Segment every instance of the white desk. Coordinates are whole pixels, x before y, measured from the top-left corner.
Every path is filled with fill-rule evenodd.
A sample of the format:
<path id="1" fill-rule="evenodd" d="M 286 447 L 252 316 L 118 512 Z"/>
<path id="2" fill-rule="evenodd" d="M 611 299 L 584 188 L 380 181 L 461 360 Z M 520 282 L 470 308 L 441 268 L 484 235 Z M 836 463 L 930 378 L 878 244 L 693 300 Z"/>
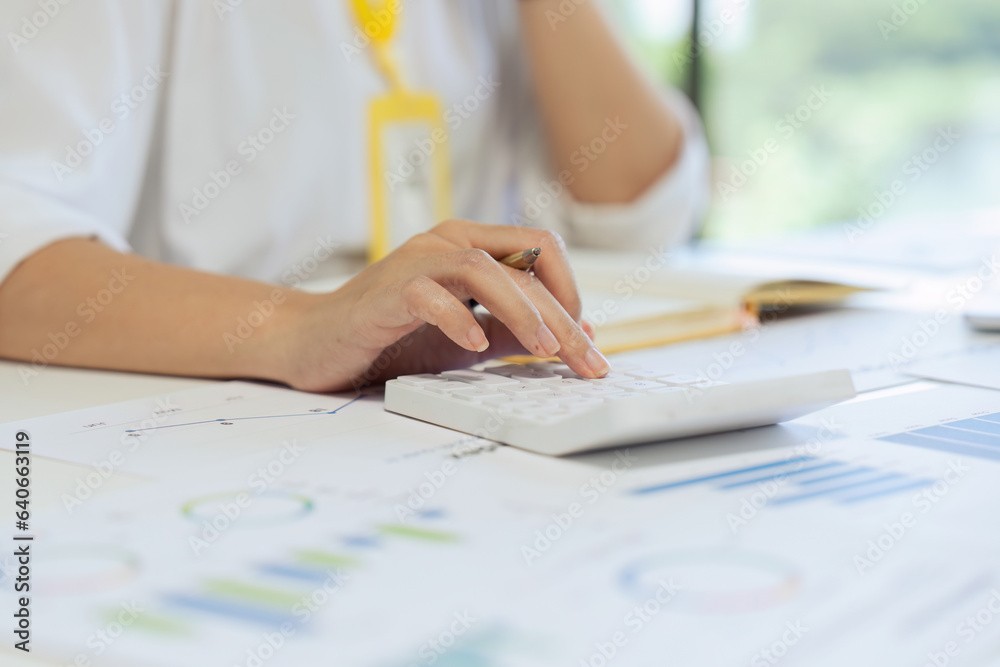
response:
<path id="1" fill-rule="evenodd" d="M 49 367 L 25 384 L 15 363 L 0 361 L 0 423 L 7 422 L 206 385 L 211 381 Z M 861 375 L 882 386 L 912 381 L 887 369 L 874 368 L 878 361 L 899 345 L 899 331 L 910 331 L 918 316 L 911 314 L 889 314 L 877 311 L 845 311 L 818 316 L 824 318 L 818 329 L 834 329 L 834 335 L 843 338 L 847 329 L 856 330 L 869 322 L 867 341 L 855 341 L 835 350 L 833 339 L 824 343 L 813 330 L 812 349 L 787 349 L 789 358 L 780 363 L 801 361 L 806 367 L 836 359 L 849 366 L 855 361 L 869 369 Z M 700 441 L 697 449 L 687 446 L 652 445 L 644 449 L 644 465 L 695 460 L 700 457 L 768 449 L 786 445 L 772 433 L 763 435 L 748 433 Z M 34 512 L 39 512 L 58 505 L 58 490 L 68 488 L 86 467 L 36 457 L 32 471 Z M 628 356 L 684 365 L 691 369 L 712 360 L 712 351 L 724 349 L 728 344 L 726 337 L 662 349 L 634 353 Z M 975 342 L 993 341 L 998 338 L 969 333 L 956 318 L 930 347 L 955 348 Z M 772 334 L 798 341 L 812 326 L 810 316 L 772 324 Z M 12 667 L 47 664 L 12 651 L 6 641 L 0 651 L 4 664 Z M 138 483 L 136 478 L 117 473 L 98 492 L 105 493 Z M 0 455 L 1 479 L 9 479 L 13 455 L 4 451 Z M 601 467 L 608 454 L 598 453 L 575 458 Z M 2 521 L 13 521 L 10 503 L 3 503 Z M 790 347 L 778 340 L 775 348 Z M 899 329 L 888 326 L 897 321 Z M 846 327 L 841 332 L 833 324 Z"/>

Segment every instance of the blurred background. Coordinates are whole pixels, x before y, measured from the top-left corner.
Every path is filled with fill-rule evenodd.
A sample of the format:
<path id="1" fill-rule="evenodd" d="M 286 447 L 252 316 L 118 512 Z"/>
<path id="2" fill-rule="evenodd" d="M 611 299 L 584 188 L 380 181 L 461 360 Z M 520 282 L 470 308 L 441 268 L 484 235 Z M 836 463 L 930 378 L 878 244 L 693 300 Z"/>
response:
<path id="1" fill-rule="evenodd" d="M 950 213 L 1000 206 L 1000 1 L 990 0 L 610 0 L 634 48 L 656 76 L 692 93 L 700 106 L 715 159 L 713 203 L 704 233 L 707 238 L 739 240 L 812 228 L 826 223 L 858 221 L 861 209 L 879 212 L 872 204 L 898 180 L 907 190 L 872 220 L 879 221 L 931 213 L 947 224 Z M 692 19 L 698 11 L 698 41 L 692 39 Z M 934 142 L 945 132 L 953 141 L 944 151 L 945 141 Z"/>

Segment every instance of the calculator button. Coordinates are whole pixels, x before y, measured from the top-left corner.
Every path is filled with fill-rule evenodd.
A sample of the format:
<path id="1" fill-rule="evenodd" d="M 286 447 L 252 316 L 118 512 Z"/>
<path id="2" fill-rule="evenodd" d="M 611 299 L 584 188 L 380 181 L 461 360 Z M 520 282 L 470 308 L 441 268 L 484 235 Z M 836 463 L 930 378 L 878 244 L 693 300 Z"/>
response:
<path id="1" fill-rule="evenodd" d="M 647 393 L 654 394 L 662 394 L 677 393 L 679 392 L 684 393 L 688 390 L 684 387 L 676 386 L 666 387 L 668 386 L 662 386 L 657 388 L 652 389 Z"/>
<path id="2" fill-rule="evenodd" d="M 612 370 L 616 372 L 621 372 L 640 368 L 639 364 L 616 361 L 613 365 Z"/>
<path id="3" fill-rule="evenodd" d="M 666 374 L 661 370 L 656 370 L 641 368 L 636 369 L 632 369 L 624 371 L 625 375 L 631 378 L 642 380 L 654 380 Z"/>
<path id="4" fill-rule="evenodd" d="M 658 381 L 665 384 L 679 386 L 684 386 L 704 382 L 705 378 L 691 375 L 669 374 L 658 377 Z"/>
<path id="5" fill-rule="evenodd" d="M 504 365 L 488 367 L 483 370 L 488 373 L 506 377 L 509 377 L 515 373 L 521 373 L 525 371 L 525 366 L 518 364 L 506 364 Z"/>
<path id="6" fill-rule="evenodd" d="M 618 383 L 616 386 L 622 389 L 631 390 L 644 390 L 658 388 L 662 387 L 663 385 L 657 382 L 649 380 L 633 380 L 628 382 Z"/>
<path id="7" fill-rule="evenodd" d="M 567 378 L 578 379 L 582 379 L 577 373 L 564 364 L 551 363 L 548 369 L 548 371 Z"/>
<path id="8" fill-rule="evenodd" d="M 433 383 L 440 383 L 446 381 L 442 376 L 431 374 L 419 374 L 421 375 L 403 376 L 397 378 L 398 383 L 409 386 L 420 387 L 429 385 Z"/>
<path id="9" fill-rule="evenodd" d="M 549 387 L 567 388 L 586 387 L 590 386 L 590 383 L 581 379 L 568 378 L 560 376 L 561 377 L 544 380 L 540 383 L 544 386 Z"/>
<path id="10" fill-rule="evenodd" d="M 607 395 L 605 398 L 607 401 L 611 401 L 626 400 L 635 398 L 640 396 L 644 396 L 646 394 L 632 391 L 626 391 L 626 392 Z"/>
<path id="11" fill-rule="evenodd" d="M 603 385 L 589 385 L 581 387 L 574 387 L 570 390 L 574 395 L 592 397 L 603 397 L 624 392 L 625 390 L 619 387 Z"/>
<path id="12" fill-rule="evenodd" d="M 445 381 L 445 382 L 430 384 L 426 386 L 426 390 L 430 392 L 444 394 L 451 394 L 457 392 L 469 392 L 474 391 L 474 387 L 467 383 L 454 381 Z"/>
<path id="13" fill-rule="evenodd" d="M 468 385 L 473 390 L 469 391 L 454 391 L 453 394 L 467 396 L 475 396 L 480 398 L 497 396 L 501 395 L 496 389 L 486 386 Z"/>
<path id="14" fill-rule="evenodd" d="M 605 377 L 591 380 L 588 380 L 589 383 L 596 385 L 615 385 L 621 382 L 626 382 L 634 379 L 624 374 L 611 371 Z"/>
<path id="15" fill-rule="evenodd" d="M 571 395 L 566 392 L 554 390 L 549 390 L 538 393 L 533 393 L 530 395 L 533 400 L 562 400 L 567 398 Z"/>
<path id="16" fill-rule="evenodd" d="M 472 384 L 494 386 L 514 384 L 517 382 L 507 377 L 490 373 L 478 371 L 468 371 L 460 370 L 458 371 L 447 371 L 441 374 L 446 379 L 465 382 Z"/>
<path id="17" fill-rule="evenodd" d="M 526 372 L 522 371 L 522 372 L 512 374 L 511 379 L 521 382 L 540 382 L 544 380 L 559 379 L 563 379 L 562 376 L 552 373 L 540 371 L 532 371 Z"/>
<path id="18" fill-rule="evenodd" d="M 537 393 L 541 393 L 547 391 L 546 387 L 539 383 L 519 383 L 515 385 L 507 385 L 499 386 L 498 389 L 502 392 L 514 395 L 533 395 Z"/>

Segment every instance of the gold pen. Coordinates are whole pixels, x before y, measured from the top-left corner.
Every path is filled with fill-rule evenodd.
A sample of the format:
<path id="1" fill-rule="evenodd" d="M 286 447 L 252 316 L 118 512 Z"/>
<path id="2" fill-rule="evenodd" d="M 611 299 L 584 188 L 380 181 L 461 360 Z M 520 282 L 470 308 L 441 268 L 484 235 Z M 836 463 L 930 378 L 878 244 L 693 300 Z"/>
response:
<path id="1" fill-rule="evenodd" d="M 542 251 L 541 247 L 537 247 L 514 253 L 500 260 L 501 263 L 517 270 L 530 270 Z"/>

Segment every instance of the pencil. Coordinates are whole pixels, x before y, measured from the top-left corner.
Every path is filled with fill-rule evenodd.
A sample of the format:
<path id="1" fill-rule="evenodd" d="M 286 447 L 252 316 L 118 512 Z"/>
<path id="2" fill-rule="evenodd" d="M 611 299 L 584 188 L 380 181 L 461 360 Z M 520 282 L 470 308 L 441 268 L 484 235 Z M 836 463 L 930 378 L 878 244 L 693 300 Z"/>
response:
<path id="1" fill-rule="evenodd" d="M 514 253 L 500 260 L 501 263 L 518 270 L 529 270 L 533 265 L 539 256 L 542 249 L 538 247 Z"/>

